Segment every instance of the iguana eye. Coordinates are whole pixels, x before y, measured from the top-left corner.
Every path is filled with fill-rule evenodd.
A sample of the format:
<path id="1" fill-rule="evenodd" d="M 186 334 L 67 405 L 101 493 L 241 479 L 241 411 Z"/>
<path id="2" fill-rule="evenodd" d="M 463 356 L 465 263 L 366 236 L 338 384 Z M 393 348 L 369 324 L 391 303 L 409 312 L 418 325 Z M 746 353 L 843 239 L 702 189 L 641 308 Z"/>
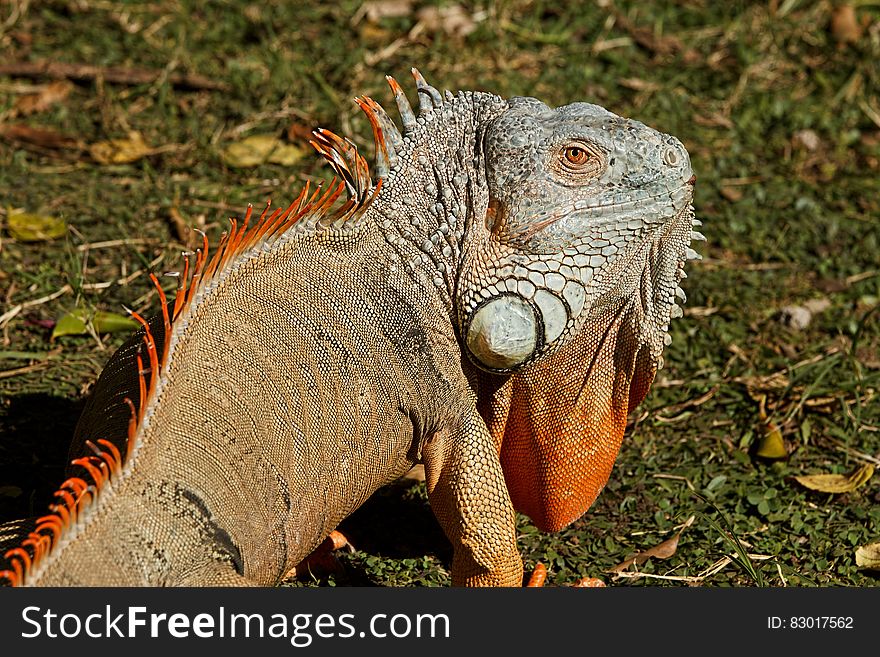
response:
<path id="1" fill-rule="evenodd" d="M 589 154 L 584 149 L 579 146 L 570 146 L 564 149 L 564 156 L 569 164 L 576 167 L 580 167 L 586 164 L 589 160 Z"/>
<path id="2" fill-rule="evenodd" d="M 555 153 L 548 166 L 569 184 L 582 184 L 599 175 L 606 165 L 607 155 L 598 147 L 590 143 L 578 140 L 573 140 L 562 145 Z"/>

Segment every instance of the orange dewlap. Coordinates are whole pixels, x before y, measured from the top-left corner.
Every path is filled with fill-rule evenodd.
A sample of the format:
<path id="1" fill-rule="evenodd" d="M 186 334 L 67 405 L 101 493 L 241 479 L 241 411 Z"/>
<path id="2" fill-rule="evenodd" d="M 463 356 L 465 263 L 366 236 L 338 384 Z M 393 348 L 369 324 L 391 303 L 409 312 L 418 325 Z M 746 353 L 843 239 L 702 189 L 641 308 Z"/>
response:
<path id="1" fill-rule="evenodd" d="M 573 341 L 542 361 L 510 377 L 488 401 L 482 400 L 481 411 L 498 446 L 507 485 L 514 507 L 527 515 L 542 531 L 558 531 L 577 519 L 591 506 L 607 481 L 621 444 L 629 411 L 641 402 L 653 381 L 655 368 L 646 348 L 640 348 L 624 312 L 596 325 L 606 327 L 605 332 L 585 331 Z"/>

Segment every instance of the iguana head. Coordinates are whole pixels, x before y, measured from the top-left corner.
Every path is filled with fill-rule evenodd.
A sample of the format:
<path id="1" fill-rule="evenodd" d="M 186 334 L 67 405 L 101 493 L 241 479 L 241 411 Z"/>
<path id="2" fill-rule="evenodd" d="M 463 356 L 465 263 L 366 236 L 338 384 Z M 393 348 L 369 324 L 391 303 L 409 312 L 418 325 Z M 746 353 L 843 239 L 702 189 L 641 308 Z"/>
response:
<path id="1" fill-rule="evenodd" d="M 461 327 L 471 361 L 485 370 L 500 372 L 519 370 L 572 340 L 583 326 L 608 308 L 636 298 L 641 308 L 640 333 L 658 359 L 673 306 L 680 268 L 686 258 L 692 212 L 693 176 L 687 152 L 677 139 L 591 104 L 576 103 L 553 110 L 534 98 L 513 98 L 508 109 L 487 127 L 483 143 L 489 200 L 485 233 L 476 235 L 459 290 Z M 676 222 L 687 230 L 674 231 Z"/>

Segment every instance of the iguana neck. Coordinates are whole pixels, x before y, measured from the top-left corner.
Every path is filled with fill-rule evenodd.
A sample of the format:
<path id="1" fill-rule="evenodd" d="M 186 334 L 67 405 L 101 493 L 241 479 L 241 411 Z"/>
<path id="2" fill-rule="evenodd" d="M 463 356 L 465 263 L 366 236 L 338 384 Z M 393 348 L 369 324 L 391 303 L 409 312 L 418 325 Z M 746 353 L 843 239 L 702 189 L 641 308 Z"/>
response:
<path id="1" fill-rule="evenodd" d="M 507 107 L 506 101 L 494 95 L 461 91 L 456 97 L 448 94 L 442 107 L 420 117 L 414 132 L 406 137 L 400 164 L 383 183 L 378 202 L 373 204 L 365 217 L 377 223 L 391 249 L 390 267 L 401 269 L 419 285 L 430 285 L 437 289 L 444 304 L 451 313 L 453 294 L 462 262 L 463 241 L 474 221 L 484 221 L 488 204 L 488 194 L 481 137 L 488 122 Z"/>

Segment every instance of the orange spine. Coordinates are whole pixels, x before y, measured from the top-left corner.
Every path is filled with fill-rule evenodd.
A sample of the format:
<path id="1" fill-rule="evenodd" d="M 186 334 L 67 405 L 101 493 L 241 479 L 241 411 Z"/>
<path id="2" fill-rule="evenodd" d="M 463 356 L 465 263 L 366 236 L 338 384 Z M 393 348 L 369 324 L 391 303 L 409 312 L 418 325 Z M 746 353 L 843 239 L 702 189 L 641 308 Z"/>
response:
<path id="1" fill-rule="evenodd" d="M 5 579 L 14 586 L 25 584 L 29 573 L 47 557 L 69 529 L 79 520 L 82 512 L 121 471 L 131 453 L 147 405 L 155 392 L 161 371 L 166 366 L 173 325 L 191 305 L 197 294 L 210 280 L 232 264 L 238 256 L 288 229 L 305 216 L 310 215 L 325 224 L 341 219 L 347 220 L 362 214 L 376 197 L 381 186 L 380 179 L 370 195 L 366 193 L 370 182 L 368 166 L 352 143 L 326 130 L 319 130 L 311 143 L 330 163 L 338 175 L 326 187 L 305 185 L 295 200 L 287 208 L 280 207 L 271 212 L 268 202 L 258 220 L 251 224 L 253 207 L 249 205 L 240 226 L 234 217 L 230 219 L 230 228 L 211 255 L 208 237 L 201 230 L 202 244 L 194 253 L 184 253 L 183 271 L 177 274 L 178 284 L 172 307 L 155 274 L 149 276 L 158 293 L 162 323 L 162 354 L 157 353 L 157 343 L 149 323 L 135 311 L 128 312 L 141 326 L 148 365 L 146 369 L 141 349 L 135 356 L 139 384 L 137 404 L 128 398 L 124 399 L 130 410 L 128 430 L 128 447 L 125 457 L 110 440 L 100 438 L 85 443 L 93 453 L 73 460 L 71 464 L 83 467 L 92 483 L 81 477 L 72 477 L 65 480 L 54 494 L 57 501 L 49 506 L 50 514 L 37 519 L 35 528 L 20 544 L 4 553 L 10 568 L 0 571 L 0 580 Z M 387 150 L 381 127 L 375 118 L 370 99 L 365 98 L 360 104 L 373 124 L 379 148 Z M 348 186 L 350 199 L 334 211 L 330 211 Z"/>

